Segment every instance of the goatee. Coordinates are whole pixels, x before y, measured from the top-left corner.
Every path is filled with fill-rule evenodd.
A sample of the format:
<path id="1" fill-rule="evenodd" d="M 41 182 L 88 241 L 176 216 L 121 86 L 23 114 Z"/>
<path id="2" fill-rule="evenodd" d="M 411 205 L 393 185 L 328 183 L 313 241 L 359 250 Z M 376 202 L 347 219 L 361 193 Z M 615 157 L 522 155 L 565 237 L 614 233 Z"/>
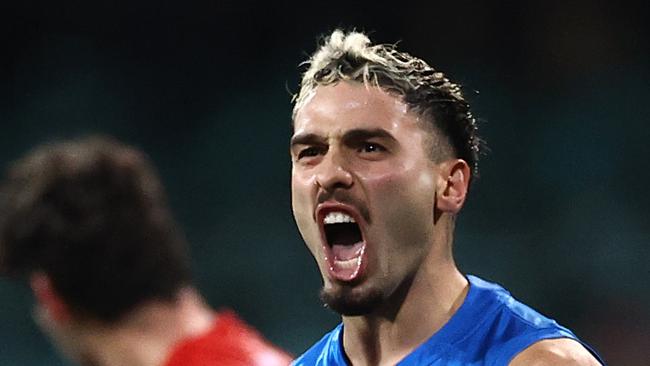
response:
<path id="1" fill-rule="evenodd" d="M 382 293 L 379 289 L 371 288 L 361 292 L 353 287 L 341 286 L 335 289 L 331 289 L 322 288 L 319 296 L 324 305 L 341 315 L 348 316 L 357 316 L 370 314 L 376 310 L 384 301 L 384 297 Z"/>

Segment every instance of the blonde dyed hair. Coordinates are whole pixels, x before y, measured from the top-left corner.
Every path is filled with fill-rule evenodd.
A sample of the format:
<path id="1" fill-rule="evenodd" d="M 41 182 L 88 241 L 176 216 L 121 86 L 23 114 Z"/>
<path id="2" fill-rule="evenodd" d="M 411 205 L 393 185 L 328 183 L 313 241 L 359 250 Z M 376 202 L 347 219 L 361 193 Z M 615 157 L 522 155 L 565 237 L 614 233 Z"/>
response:
<path id="1" fill-rule="evenodd" d="M 299 93 L 294 98 L 293 118 L 319 86 L 335 84 L 341 81 L 357 82 L 377 87 L 402 98 L 412 111 L 423 117 L 429 124 L 429 129 L 436 131 L 446 137 L 452 154 L 465 160 L 471 166 L 473 175 L 477 175 L 479 153 L 482 142 L 478 135 L 476 120 L 471 113 L 469 104 L 464 97 L 461 86 L 450 81 L 443 72 L 436 70 L 421 59 L 397 50 L 397 46 L 393 44 L 373 44 L 365 33 L 354 31 L 347 33 L 337 29 L 324 39 L 317 51 L 303 64 L 308 66 L 302 77 Z M 438 149 L 434 149 L 432 158 L 437 159 L 442 152 Z"/>

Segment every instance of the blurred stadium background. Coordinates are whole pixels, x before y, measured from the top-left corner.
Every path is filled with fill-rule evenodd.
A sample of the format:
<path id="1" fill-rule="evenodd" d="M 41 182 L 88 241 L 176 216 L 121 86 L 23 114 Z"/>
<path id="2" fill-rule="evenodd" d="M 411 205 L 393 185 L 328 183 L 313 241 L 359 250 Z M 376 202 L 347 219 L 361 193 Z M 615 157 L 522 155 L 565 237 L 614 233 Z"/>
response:
<path id="1" fill-rule="evenodd" d="M 402 49 L 423 57 L 464 85 L 491 150 L 482 162 L 481 174 L 457 226 L 456 253 L 461 269 L 504 284 L 517 297 L 559 320 L 600 350 L 611 365 L 650 365 L 650 197 L 648 193 L 650 140 L 650 7 L 647 2 L 555 1 L 499 2 L 445 1 L 379 3 L 214 1 L 201 3 L 145 0 L 130 2 L 6 2 L 0 5 L 0 38 L 5 54 L 0 60 L 0 162 L 3 167 L 38 143 L 94 133 L 109 134 L 141 148 L 152 157 L 166 183 L 174 211 L 191 242 L 197 283 L 213 306 L 233 308 L 274 342 L 297 355 L 339 321 L 337 316 L 322 308 L 316 296 L 321 278 L 295 227 L 290 208 L 288 139 L 290 135 L 290 93 L 297 90 L 300 63 L 315 48 L 317 36 L 338 27 L 366 30 L 376 42 L 401 42 Z M 0 365 L 66 365 L 35 327 L 30 316 L 32 299 L 25 285 L 0 279 Z"/>

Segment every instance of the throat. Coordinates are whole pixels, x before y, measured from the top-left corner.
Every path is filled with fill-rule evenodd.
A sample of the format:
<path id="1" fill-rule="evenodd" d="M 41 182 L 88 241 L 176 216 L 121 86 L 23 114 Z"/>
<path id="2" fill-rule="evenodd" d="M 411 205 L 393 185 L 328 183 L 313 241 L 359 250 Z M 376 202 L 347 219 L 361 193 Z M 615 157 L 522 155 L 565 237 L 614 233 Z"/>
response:
<path id="1" fill-rule="evenodd" d="M 330 246 L 339 245 L 345 246 L 346 245 L 350 246 L 362 241 L 362 236 L 359 227 L 356 223 L 339 223 L 335 224 L 331 224 L 325 225 L 325 234 L 327 242 Z"/>
<path id="2" fill-rule="evenodd" d="M 399 339 L 391 337 L 390 335 L 386 336 L 385 332 L 378 326 L 365 327 L 361 329 L 350 326 L 344 317 L 345 329 L 343 336 L 343 348 L 348 359 L 352 365 L 367 365 L 390 366 L 396 365 L 411 353 L 419 346 L 407 346 Z"/>
<path id="3" fill-rule="evenodd" d="M 438 280 L 433 282 L 415 278 L 406 286 L 397 290 L 396 296 L 386 300 L 385 306 L 367 316 L 343 316 L 344 325 L 343 344 L 347 354 L 356 356 L 349 359 L 354 365 L 393 365 L 397 364 L 445 326 L 461 307 L 467 296 L 470 286 L 466 278 L 455 269 L 445 270 L 446 274 Z"/>

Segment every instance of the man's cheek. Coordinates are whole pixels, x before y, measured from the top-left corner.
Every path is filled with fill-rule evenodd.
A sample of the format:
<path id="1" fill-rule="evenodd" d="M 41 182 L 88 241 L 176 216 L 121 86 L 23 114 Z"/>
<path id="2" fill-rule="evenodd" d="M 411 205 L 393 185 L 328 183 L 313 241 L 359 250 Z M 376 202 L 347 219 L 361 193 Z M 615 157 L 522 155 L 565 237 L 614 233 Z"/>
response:
<path id="1" fill-rule="evenodd" d="M 387 207 L 393 207 L 404 203 L 404 197 L 408 195 L 408 189 L 404 189 L 408 186 L 408 182 L 401 174 L 387 173 L 366 180 L 366 185 L 369 189 L 370 194 L 374 196 L 374 201 L 371 197 L 372 204 Z"/>

